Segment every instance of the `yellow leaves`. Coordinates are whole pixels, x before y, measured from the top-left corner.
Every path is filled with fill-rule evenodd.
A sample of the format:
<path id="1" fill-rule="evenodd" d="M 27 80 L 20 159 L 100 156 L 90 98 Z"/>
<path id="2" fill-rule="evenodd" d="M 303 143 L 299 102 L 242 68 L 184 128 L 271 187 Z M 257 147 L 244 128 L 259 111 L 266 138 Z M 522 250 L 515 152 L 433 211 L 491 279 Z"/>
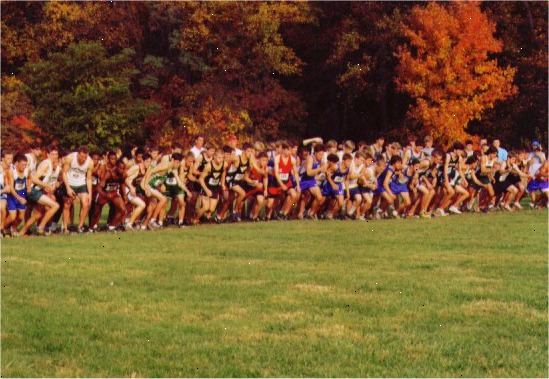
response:
<path id="1" fill-rule="evenodd" d="M 225 104 L 219 104 L 210 96 L 201 107 L 192 114 L 186 114 L 181 117 L 181 123 L 186 131 L 190 135 L 195 135 L 199 134 L 203 135 L 209 140 L 220 145 L 230 134 L 243 134 L 245 129 L 250 127 L 252 123 L 251 119 L 247 111 L 242 109 L 234 109 L 230 106 Z"/>

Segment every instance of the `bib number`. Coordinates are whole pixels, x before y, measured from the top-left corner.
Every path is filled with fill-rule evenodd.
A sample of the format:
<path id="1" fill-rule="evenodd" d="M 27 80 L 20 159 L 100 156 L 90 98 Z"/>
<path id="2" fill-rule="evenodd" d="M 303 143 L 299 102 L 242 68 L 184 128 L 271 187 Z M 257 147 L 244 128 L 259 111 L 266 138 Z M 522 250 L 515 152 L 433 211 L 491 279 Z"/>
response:
<path id="1" fill-rule="evenodd" d="M 289 179 L 289 174 L 287 173 L 281 173 L 279 174 L 281 181 L 288 181 Z"/>
<path id="2" fill-rule="evenodd" d="M 166 184 L 172 186 L 176 185 L 177 183 L 177 181 L 175 177 L 171 177 L 166 179 Z"/>
<path id="3" fill-rule="evenodd" d="M 208 184 L 211 186 L 217 186 L 219 183 L 219 178 L 213 178 L 213 177 L 209 179 Z"/>

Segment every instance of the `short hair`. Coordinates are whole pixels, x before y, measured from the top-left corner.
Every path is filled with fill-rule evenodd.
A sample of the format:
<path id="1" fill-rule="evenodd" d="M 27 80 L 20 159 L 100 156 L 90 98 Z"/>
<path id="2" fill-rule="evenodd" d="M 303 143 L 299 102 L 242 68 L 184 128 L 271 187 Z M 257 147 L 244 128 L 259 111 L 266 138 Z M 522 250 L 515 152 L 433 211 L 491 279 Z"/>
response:
<path id="1" fill-rule="evenodd" d="M 172 159 L 174 160 L 181 161 L 183 157 L 184 156 L 180 153 L 176 153 L 172 154 Z"/>
<path id="2" fill-rule="evenodd" d="M 257 156 L 257 159 L 268 158 L 268 154 L 265 152 L 264 151 L 260 152 Z"/>
<path id="3" fill-rule="evenodd" d="M 452 150 L 464 150 L 464 146 L 461 142 L 457 141 L 455 142 L 454 142 L 452 146 Z"/>
<path id="4" fill-rule="evenodd" d="M 429 142 L 433 142 L 433 137 L 429 135 L 428 135 L 424 137 L 424 143 Z"/>
<path id="5" fill-rule="evenodd" d="M 282 142 L 281 145 L 282 149 L 290 149 L 290 145 L 286 142 Z"/>
<path id="6" fill-rule="evenodd" d="M 313 149 L 314 149 L 314 153 L 321 152 L 325 152 L 326 150 L 326 148 L 324 144 L 317 144 L 319 145 L 315 145 Z"/>
<path id="7" fill-rule="evenodd" d="M 347 153 L 345 153 L 344 155 L 343 153 L 342 160 L 349 160 L 353 159 L 353 156 L 351 154 Z"/>
<path id="8" fill-rule="evenodd" d="M 346 147 L 353 150 L 355 149 L 355 143 L 351 140 L 346 140 L 344 144 L 344 147 Z"/>
<path id="9" fill-rule="evenodd" d="M 149 153 L 145 152 L 144 152 L 142 157 L 143 159 L 144 160 L 151 159 L 151 155 Z"/>
<path id="10" fill-rule="evenodd" d="M 225 153 L 231 153 L 235 150 L 233 148 L 227 145 L 224 145 L 222 148 L 222 149 L 224 152 Z"/>
<path id="11" fill-rule="evenodd" d="M 364 160 L 365 159 L 370 159 L 374 160 L 374 158 L 371 153 L 367 152 L 362 152 Z"/>
<path id="12" fill-rule="evenodd" d="M 116 153 L 113 151 L 111 150 L 107 152 L 107 157 L 114 156 L 116 156 Z"/>
<path id="13" fill-rule="evenodd" d="M 327 157 L 327 161 L 332 162 L 330 163 L 335 163 L 339 162 L 339 158 L 337 154 L 330 153 Z"/>
<path id="14" fill-rule="evenodd" d="M 80 146 L 77 151 L 79 153 L 84 153 L 88 154 L 89 153 L 89 149 L 85 146 Z"/>
<path id="15" fill-rule="evenodd" d="M 244 150 L 253 148 L 252 144 L 248 142 L 247 142 L 243 144 L 242 149 Z"/>
<path id="16" fill-rule="evenodd" d="M 22 161 L 23 161 L 27 162 L 28 160 L 24 153 L 18 153 L 14 156 L 13 161 L 16 163 Z"/>
<path id="17" fill-rule="evenodd" d="M 465 162 L 466 164 L 470 164 L 474 163 L 478 161 L 478 157 L 474 154 L 468 157 L 467 158 Z"/>
<path id="18" fill-rule="evenodd" d="M 465 145 L 473 144 L 473 141 L 469 139 L 465 141 Z"/>
<path id="19" fill-rule="evenodd" d="M 393 165 L 399 162 L 402 162 L 402 158 L 400 156 L 394 155 L 393 155 L 390 160 L 389 164 L 392 165 Z"/>
<path id="20" fill-rule="evenodd" d="M 497 148 L 493 147 L 495 146 L 490 146 L 487 151 L 486 153 L 488 154 L 492 154 L 496 153 L 497 155 L 498 151 Z"/>

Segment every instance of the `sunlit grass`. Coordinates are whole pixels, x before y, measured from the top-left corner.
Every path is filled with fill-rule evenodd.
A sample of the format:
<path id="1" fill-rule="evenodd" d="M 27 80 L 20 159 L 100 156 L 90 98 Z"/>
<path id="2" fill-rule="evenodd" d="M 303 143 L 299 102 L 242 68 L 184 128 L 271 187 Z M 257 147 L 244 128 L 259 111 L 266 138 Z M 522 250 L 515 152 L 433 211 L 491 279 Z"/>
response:
<path id="1" fill-rule="evenodd" d="M 468 215 L 431 220 L 356 222 L 279 222 L 201 227 L 150 232 L 4 240 L 2 246 L 2 376 L 461 376 L 547 376 L 547 212 L 527 211 L 513 214 Z"/>

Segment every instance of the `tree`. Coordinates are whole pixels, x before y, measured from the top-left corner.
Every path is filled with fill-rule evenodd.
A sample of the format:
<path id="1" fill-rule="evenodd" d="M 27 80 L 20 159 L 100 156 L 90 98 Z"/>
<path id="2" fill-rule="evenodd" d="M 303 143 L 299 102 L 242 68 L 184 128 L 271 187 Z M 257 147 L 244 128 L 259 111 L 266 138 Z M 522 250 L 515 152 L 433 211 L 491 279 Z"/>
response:
<path id="1" fill-rule="evenodd" d="M 31 143 L 35 141 L 41 141 L 45 136 L 43 132 L 31 121 L 32 107 L 30 100 L 24 92 L 24 85 L 16 76 L 10 75 L 5 75 L 2 79 L 1 85 L 2 89 L 1 94 L 1 122 L 2 126 L 1 131 L 2 148 L 17 151 L 25 149 Z"/>
<path id="2" fill-rule="evenodd" d="M 104 47 L 97 43 L 80 43 L 69 45 L 65 51 L 48 55 L 48 59 L 27 64 L 23 69 L 22 79 L 26 86 L 26 91 L 34 106 L 34 118 L 42 131 L 47 132 L 51 139 L 58 140 L 64 148 L 74 148 L 82 144 L 87 144 L 92 148 L 100 149 L 111 148 L 139 141 L 142 129 L 140 125 L 148 114 L 154 110 L 154 106 L 134 97 L 131 92 L 131 81 L 138 73 L 132 62 L 134 54 L 132 49 L 125 49 L 116 55 L 108 56 Z"/>
<path id="3" fill-rule="evenodd" d="M 396 84 L 400 90 L 407 93 L 416 101 L 409 111 L 409 117 L 422 124 L 437 141 L 444 145 L 450 144 L 453 140 L 464 139 L 467 135 L 467 126 L 472 119 L 480 119 L 485 110 L 493 107 L 495 103 L 516 93 L 516 88 L 513 84 L 515 69 L 509 66 L 505 68 L 499 67 L 496 59 L 490 59 L 491 54 L 502 52 L 502 43 L 494 37 L 495 26 L 481 10 L 477 2 L 451 3 L 448 7 L 431 2 L 426 6 L 415 6 L 402 26 L 404 34 L 409 43 L 400 46 L 397 52 L 398 62 Z"/>

